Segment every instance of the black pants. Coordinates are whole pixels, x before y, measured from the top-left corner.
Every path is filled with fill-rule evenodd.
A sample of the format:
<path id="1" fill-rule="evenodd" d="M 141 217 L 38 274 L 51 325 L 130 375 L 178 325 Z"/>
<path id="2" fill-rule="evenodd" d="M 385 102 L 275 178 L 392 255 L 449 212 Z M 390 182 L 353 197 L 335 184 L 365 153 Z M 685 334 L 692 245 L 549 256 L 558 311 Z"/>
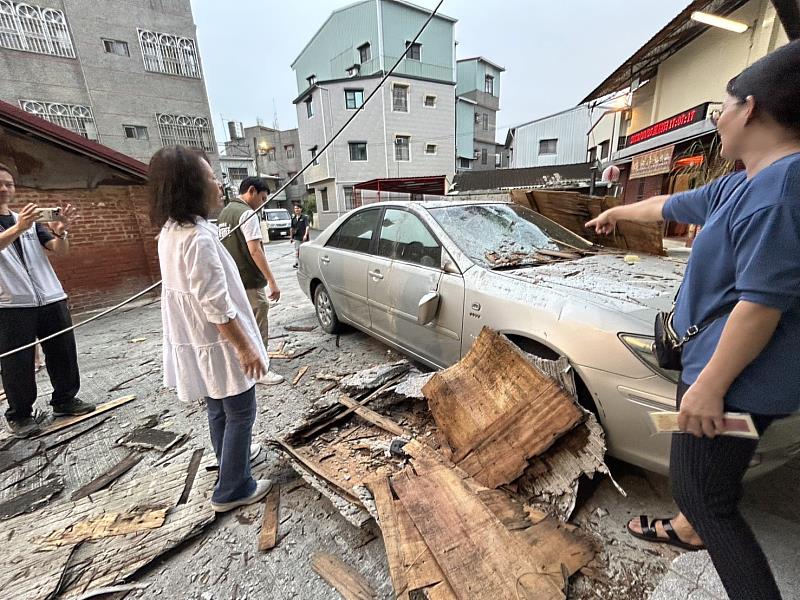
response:
<path id="1" fill-rule="evenodd" d="M 0 308 L 0 354 L 43 338 L 72 325 L 72 321 L 66 300 L 38 307 L 26 308 Z M 1 359 L 2 380 L 9 406 L 5 414 L 7 420 L 20 420 L 31 416 L 37 393 L 35 380 L 34 347 Z M 70 332 L 41 343 L 46 362 L 46 368 L 54 389 L 50 403 L 56 405 L 73 400 L 81 387 L 74 334 Z"/>
<path id="2" fill-rule="evenodd" d="M 730 599 L 735 600 L 780 600 L 781 596 L 766 557 L 752 531 L 737 508 L 742 495 L 742 479 L 757 448 L 758 440 L 726 436 L 696 438 L 689 434 L 674 434 L 672 439 L 670 473 L 674 499 L 705 545 Z M 757 429 L 762 433 L 776 417 L 752 414 Z M 689 386 L 681 383 L 678 388 L 678 405 Z"/>

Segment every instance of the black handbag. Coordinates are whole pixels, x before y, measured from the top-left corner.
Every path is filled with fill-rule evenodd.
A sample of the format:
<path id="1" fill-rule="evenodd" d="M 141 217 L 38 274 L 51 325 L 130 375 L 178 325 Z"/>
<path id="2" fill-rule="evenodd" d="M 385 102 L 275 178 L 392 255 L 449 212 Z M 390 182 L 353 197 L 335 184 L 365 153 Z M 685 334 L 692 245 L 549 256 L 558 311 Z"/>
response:
<path id="1" fill-rule="evenodd" d="M 682 351 L 685 344 L 711 325 L 714 321 L 731 312 L 739 301 L 727 304 L 699 324 L 690 326 L 684 335 L 680 336 L 673 326 L 674 308 L 668 312 L 659 312 L 656 316 L 654 327 L 655 338 L 652 349 L 658 363 L 661 368 L 678 371 L 682 370 Z"/>

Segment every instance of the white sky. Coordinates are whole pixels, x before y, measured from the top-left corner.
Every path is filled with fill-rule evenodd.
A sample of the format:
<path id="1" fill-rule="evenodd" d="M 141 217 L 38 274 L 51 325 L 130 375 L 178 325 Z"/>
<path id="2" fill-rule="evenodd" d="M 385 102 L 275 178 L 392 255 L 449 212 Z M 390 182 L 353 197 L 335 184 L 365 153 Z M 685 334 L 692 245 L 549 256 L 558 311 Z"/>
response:
<path id="1" fill-rule="evenodd" d="M 506 128 L 576 105 L 620 64 L 687 5 L 688 0 L 459 0 L 445 0 L 440 11 L 460 21 L 456 24 L 457 58 L 480 55 L 507 68 L 501 79 L 501 110 L 498 115 L 498 141 L 504 140 Z M 349 4 L 350 0 L 192 0 L 205 76 L 218 143 L 227 140 L 227 128 L 223 128 L 223 119 L 241 121 L 248 127 L 261 118 L 265 125 L 272 125 L 275 111 L 281 128 L 296 127 L 296 113 L 292 100 L 299 94 L 290 64 L 333 9 Z M 415 0 L 416 4 L 433 9 L 437 0 Z"/>

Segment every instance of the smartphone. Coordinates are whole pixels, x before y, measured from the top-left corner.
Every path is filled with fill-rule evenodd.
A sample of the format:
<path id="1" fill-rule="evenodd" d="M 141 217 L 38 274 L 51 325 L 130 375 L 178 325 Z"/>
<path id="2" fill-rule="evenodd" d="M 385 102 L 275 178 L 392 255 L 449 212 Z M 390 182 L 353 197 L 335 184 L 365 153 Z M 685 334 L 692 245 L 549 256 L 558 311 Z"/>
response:
<path id="1" fill-rule="evenodd" d="M 38 222 L 52 222 L 61 220 L 61 210 L 60 206 L 55 208 L 39 208 L 36 220 Z"/>

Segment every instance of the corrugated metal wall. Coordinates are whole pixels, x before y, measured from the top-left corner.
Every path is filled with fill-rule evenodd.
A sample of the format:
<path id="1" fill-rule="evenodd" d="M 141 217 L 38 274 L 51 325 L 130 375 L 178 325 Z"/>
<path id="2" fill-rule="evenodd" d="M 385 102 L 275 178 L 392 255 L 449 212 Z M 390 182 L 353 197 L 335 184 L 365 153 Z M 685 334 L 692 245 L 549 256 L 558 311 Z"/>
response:
<path id="1" fill-rule="evenodd" d="M 586 106 L 579 106 L 574 109 L 525 125 L 517 127 L 513 147 L 512 168 L 516 168 L 583 163 L 587 158 L 587 133 L 591 126 L 589 112 Z M 557 154 L 539 155 L 539 142 L 546 139 L 557 139 Z"/>

